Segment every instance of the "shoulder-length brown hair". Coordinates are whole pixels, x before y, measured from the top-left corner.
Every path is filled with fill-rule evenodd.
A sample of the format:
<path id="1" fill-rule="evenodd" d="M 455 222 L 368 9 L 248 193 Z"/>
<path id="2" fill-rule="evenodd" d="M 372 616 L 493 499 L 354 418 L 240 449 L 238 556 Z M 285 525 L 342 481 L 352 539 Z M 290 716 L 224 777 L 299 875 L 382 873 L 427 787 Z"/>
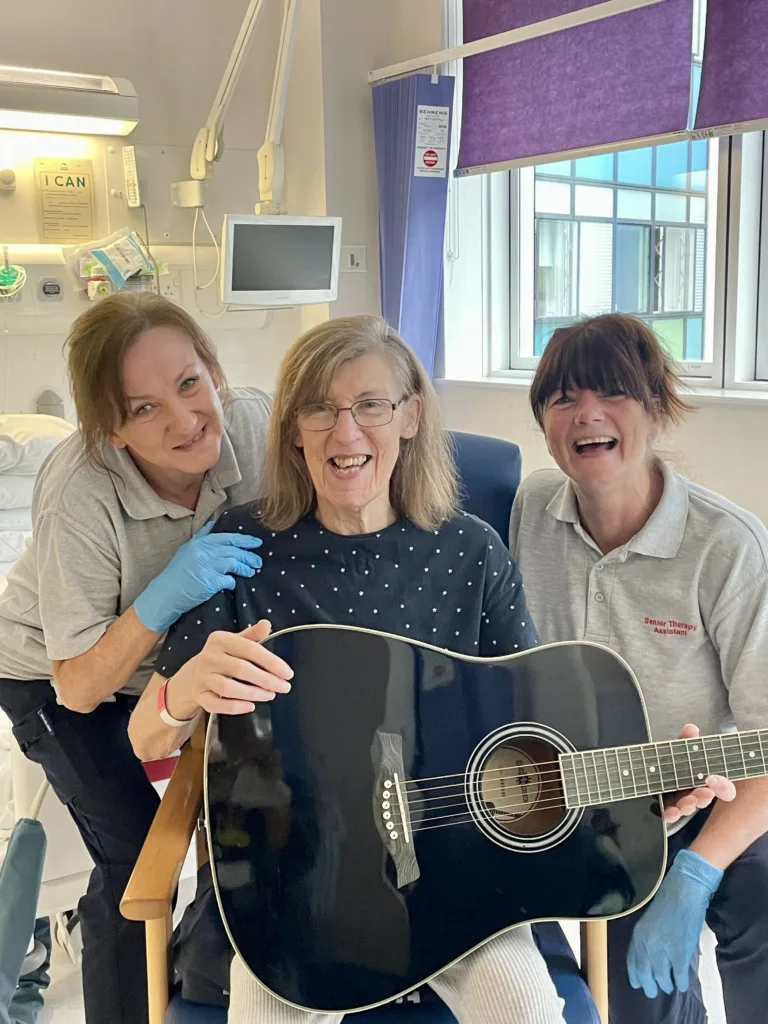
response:
<path id="1" fill-rule="evenodd" d="M 158 327 L 175 328 L 189 338 L 198 356 L 207 368 L 224 398 L 228 392 L 226 378 L 211 340 L 186 311 L 164 297 L 148 293 L 118 292 L 99 301 L 76 319 L 65 343 L 70 381 L 85 452 L 88 458 L 100 463 L 102 445 L 127 418 L 128 404 L 123 386 L 122 373 L 125 355 L 145 331 Z"/>
<path id="2" fill-rule="evenodd" d="M 530 390 L 530 405 L 539 426 L 543 429 L 546 404 L 551 396 L 576 388 L 608 394 L 621 392 L 640 402 L 648 412 L 661 418 L 663 423 L 678 423 L 692 409 L 680 395 L 681 384 L 679 371 L 672 359 L 667 355 L 653 330 L 637 317 L 621 314 L 607 314 L 589 318 L 556 330 L 547 344 L 539 361 Z"/>
<path id="3" fill-rule="evenodd" d="M 424 529 L 435 529 L 448 519 L 456 509 L 458 500 L 457 474 L 447 436 L 443 430 L 437 397 L 430 381 L 420 362 L 396 331 L 381 318 L 370 316 L 353 316 L 331 320 L 311 329 L 292 345 L 281 364 L 270 424 L 266 461 L 267 497 L 260 507 L 262 520 L 273 530 L 287 529 L 315 506 L 314 487 L 301 449 L 296 445 L 297 413 L 302 406 L 326 401 L 334 377 L 342 364 L 370 353 L 381 353 L 392 363 L 402 398 L 420 396 L 421 416 L 415 437 L 401 440 L 400 452 L 390 483 L 390 497 L 396 511 Z"/>

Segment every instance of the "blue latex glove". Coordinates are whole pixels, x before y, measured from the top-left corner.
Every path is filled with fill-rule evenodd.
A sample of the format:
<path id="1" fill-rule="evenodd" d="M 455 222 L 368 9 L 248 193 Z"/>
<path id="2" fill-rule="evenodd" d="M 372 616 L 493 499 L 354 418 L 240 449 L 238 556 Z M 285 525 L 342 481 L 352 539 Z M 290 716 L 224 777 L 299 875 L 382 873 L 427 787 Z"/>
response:
<path id="1" fill-rule="evenodd" d="M 214 524 L 209 523 L 177 550 L 167 567 L 146 588 L 134 601 L 134 611 L 144 626 L 156 632 L 163 633 L 184 613 L 197 606 L 218 592 L 235 587 L 235 575 L 252 577 L 262 564 L 261 558 L 251 550 L 262 545 L 261 539 L 239 533 L 220 532 L 209 536 Z"/>
<path id="2" fill-rule="evenodd" d="M 690 964 L 697 948 L 710 898 L 719 886 L 723 872 L 690 850 L 682 850 L 676 856 L 671 868 L 656 894 L 634 929 L 628 952 L 627 965 L 630 984 L 636 989 L 642 988 L 647 997 L 654 998 L 660 989 L 670 995 L 676 986 L 681 993 L 688 990 Z"/>

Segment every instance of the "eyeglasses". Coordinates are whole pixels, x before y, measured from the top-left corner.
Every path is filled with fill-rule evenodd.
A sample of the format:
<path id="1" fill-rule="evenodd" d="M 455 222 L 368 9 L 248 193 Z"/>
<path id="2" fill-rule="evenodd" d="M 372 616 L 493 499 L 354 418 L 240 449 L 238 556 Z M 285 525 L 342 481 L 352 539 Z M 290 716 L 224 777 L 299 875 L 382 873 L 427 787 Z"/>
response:
<path id="1" fill-rule="evenodd" d="M 364 427 L 371 427 L 387 425 L 393 420 L 395 409 L 402 403 L 403 399 L 395 403 L 385 399 L 365 399 L 354 403 L 349 407 L 338 407 L 329 403 L 318 403 L 301 407 L 297 414 L 298 425 L 303 429 L 314 431 L 323 431 L 332 429 L 336 425 L 340 411 L 350 411 L 356 423 Z"/>

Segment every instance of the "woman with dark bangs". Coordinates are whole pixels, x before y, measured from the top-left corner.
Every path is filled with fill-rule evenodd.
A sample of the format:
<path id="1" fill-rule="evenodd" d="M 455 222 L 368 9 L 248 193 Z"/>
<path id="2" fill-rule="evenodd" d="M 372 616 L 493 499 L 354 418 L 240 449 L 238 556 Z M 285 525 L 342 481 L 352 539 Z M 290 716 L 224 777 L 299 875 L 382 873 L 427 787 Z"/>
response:
<path id="1" fill-rule="evenodd" d="M 510 547 L 525 579 L 529 606 L 543 642 L 582 639 L 606 644 L 626 658 L 640 681 L 655 741 L 698 734 L 687 722 L 694 716 L 704 734 L 768 727 L 768 530 L 755 516 L 674 472 L 656 453 L 654 443 L 667 426 L 678 423 L 690 409 L 681 397 L 678 373 L 649 326 L 634 317 L 607 314 L 556 330 L 541 359 L 530 392 L 531 407 L 559 469 L 544 469 L 529 476 L 518 491 L 511 518 Z M 707 1017 L 698 976 L 698 942 L 705 919 L 718 938 L 717 955 L 728 1019 L 739 1024 L 763 1024 L 768 1004 L 768 779 L 760 777 L 737 783 L 738 799 L 701 809 L 712 794 L 732 800 L 733 784 L 714 778 L 666 811 L 667 822 L 681 819 L 669 832 L 667 875 L 648 906 L 609 925 L 610 1016 L 623 1024 L 705 1024 Z"/>

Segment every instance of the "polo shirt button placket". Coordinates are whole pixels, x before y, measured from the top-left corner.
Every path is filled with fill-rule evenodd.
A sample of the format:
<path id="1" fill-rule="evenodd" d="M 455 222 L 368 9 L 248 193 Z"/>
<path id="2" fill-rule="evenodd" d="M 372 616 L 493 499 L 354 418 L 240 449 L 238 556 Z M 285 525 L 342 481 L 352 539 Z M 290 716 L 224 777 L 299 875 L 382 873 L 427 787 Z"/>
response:
<path id="1" fill-rule="evenodd" d="M 598 588 L 602 583 L 602 579 L 596 576 L 597 571 L 603 572 L 604 565 L 601 561 L 593 565 L 593 570 L 590 574 L 589 600 L 587 609 L 586 634 L 585 638 L 595 639 L 599 642 L 605 642 L 609 632 L 608 626 L 609 612 L 604 593 Z"/>

